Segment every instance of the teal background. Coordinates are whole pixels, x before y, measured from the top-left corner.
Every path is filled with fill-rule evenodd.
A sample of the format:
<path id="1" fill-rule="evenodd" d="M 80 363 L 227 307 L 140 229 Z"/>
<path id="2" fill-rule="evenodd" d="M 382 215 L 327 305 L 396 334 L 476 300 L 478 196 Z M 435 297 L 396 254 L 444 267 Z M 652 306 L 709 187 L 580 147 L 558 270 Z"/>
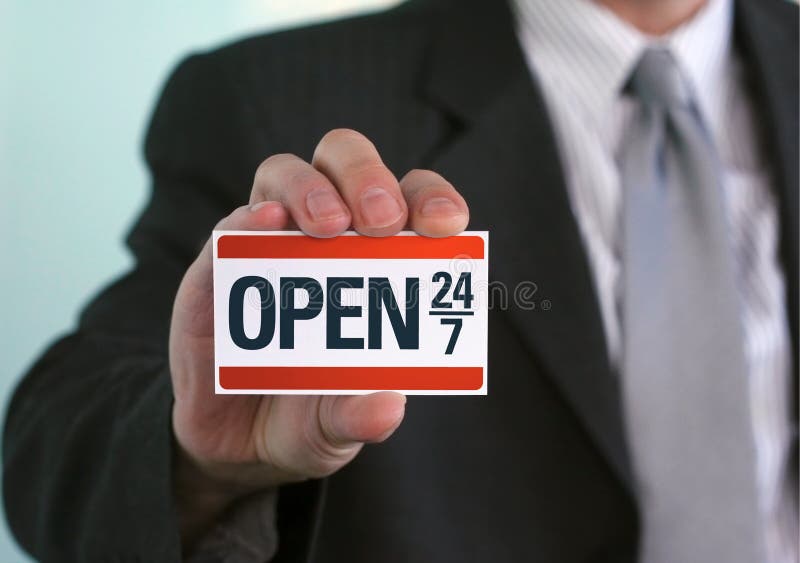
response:
<path id="1" fill-rule="evenodd" d="M 53 339 L 71 329 L 78 312 L 96 290 L 132 264 L 121 240 L 146 199 L 149 180 L 140 155 L 144 127 L 160 87 L 173 65 L 189 51 L 205 49 L 250 33 L 387 5 L 394 0 L 192 0 L 112 2 L 93 0 L 50 2 L 26 0 L 0 0 L 0 258 L 0 358 L 0 398 L 3 414 L 12 389 L 23 372 Z M 15 546 L 4 520 L 0 530 L 0 563 L 31 561 Z"/>

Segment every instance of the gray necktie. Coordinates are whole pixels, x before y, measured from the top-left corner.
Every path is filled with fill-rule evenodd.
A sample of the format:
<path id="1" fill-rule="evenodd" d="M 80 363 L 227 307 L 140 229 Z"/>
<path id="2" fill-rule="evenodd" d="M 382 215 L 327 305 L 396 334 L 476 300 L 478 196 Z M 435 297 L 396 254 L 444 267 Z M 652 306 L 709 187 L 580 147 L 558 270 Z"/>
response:
<path id="1" fill-rule="evenodd" d="M 722 194 L 721 168 L 712 143 L 674 59 L 667 50 L 651 48 L 644 53 L 631 78 L 630 88 L 641 103 L 641 113 L 623 142 L 620 159 L 624 196 L 622 261 L 624 270 L 623 323 L 625 336 L 622 369 L 626 423 L 637 482 L 642 519 L 642 561 L 646 563 L 758 563 L 764 562 L 759 523 L 754 443 L 750 415 L 747 370 L 732 251 Z"/>

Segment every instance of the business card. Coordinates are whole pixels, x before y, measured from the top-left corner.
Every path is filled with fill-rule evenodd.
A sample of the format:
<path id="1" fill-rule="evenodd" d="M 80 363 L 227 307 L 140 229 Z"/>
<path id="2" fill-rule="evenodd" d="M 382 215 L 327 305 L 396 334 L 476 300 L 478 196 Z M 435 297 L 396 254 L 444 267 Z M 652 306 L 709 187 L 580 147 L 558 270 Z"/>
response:
<path id="1" fill-rule="evenodd" d="M 221 394 L 363 394 L 385 389 L 419 395 L 483 395 L 487 394 L 488 290 L 488 232 L 465 232 L 455 237 L 431 238 L 404 231 L 393 237 L 368 237 L 349 232 L 335 238 L 318 239 L 296 232 L 215 231 L 213 235 L 214 299 L 216 393 Z"/>

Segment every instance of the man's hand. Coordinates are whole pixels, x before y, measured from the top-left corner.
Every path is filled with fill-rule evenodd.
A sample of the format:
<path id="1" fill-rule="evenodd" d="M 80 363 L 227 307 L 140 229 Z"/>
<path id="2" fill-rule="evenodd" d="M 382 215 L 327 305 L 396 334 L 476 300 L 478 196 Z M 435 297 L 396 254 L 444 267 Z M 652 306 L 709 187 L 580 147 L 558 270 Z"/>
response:
<path id="1" fill-rule="evenodd" d="M 174 392 L 173 424 L 177 447 L 176 491 L 184 543 L 191 544 L 234 499 L 251 492 L 289 482 L 330 475 L 353 459 L 365 443 L 385 440 L 401 424 L 406 399 L 398 393 L 384 392 L 363 396 L 240 396 L 214 394 L 212 249 L 209 241 L 185 275 L 175 300 L 170 337 L 170 363 Z M 329 131 L 317 145 L 311 164 L 287 153 L 268 158 L 258 167 L 248 206 L 238 208 L 216 225 L 219 230 L 278 230 L 297 227 L 311 237 L 334 237 L 350 227 L 367 236 L 392 236 L 405 227 L 430 237 L 452 236 L 464 230 L 468 222 L 468 206 L 452 185 L 432 171 L 412 170 L 399 182 L 383 163 L 373 143 L 352 129 Z"/>

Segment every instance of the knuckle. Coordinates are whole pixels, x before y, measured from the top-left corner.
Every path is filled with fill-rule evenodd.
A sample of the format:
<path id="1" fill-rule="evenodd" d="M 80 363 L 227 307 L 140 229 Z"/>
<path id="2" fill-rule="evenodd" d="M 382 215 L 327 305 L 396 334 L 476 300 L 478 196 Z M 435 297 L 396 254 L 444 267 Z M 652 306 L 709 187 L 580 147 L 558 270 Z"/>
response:
<path id="1" fill-rule="evenodd" d="M 406 179 L 413 182 L 421 187 L 436 186 L 444 186 L 452 188 L 452 184 L 439 174 L 429 169 L 411 169 L 406 175 L 404 179 Z"/>
<path id="2" fill-rule="evenodd" d="M 280 193 L 276 193 L 276 184 L 281 184 L 274 181 L 276 171 L 281 165 L 285 165 L 299 160 L 297 156 L 289 153 L 278 153 L 270 156 L 261 163 L 256 170 L 251 195 L 251 202 L 257 194 L 269 199 L 276 199 L 280 200 Z"/>
<path id="3" fill-rule="evenodd" d="M 437 173 L 430 170 L 416 169 L 406 174 L 401 183 L 404 194 L 410 202 L 418 201 L 421 196 L 426 196 L 438 194 L 445 196 L 457 195 L 458 191 L 450 182 Z"/>
<path id="4" fill-rule="evenodd" d="M 348 163 L 342 170 L 342 175 L 346 180 L 355 184 L 361 184 L 365 186 L 372 185 L 381 185 L 384 187 L 390 187 L 396 182 L 386 166 L 379 162 L 366 158 L 358 158 L 353 161 Z"/>
<path id="5" fill-rule="evenodd" d="M 294 191 L 307 192 L 319 187 L 332 188 L 323 175 L 314 169 L 305 167 L 294 172 L 287 178 L 286 185 L 286 189 Z"/>
<path id="6" fill-rule="evenodd" d="M 310 467 L 310 473 L 315 474 L 314 476 L 326 476 L 333 472 L 341 465 L 345 462 L 347 456 L 343 450 L 335 447 L 318 437 L 310 437 L 306 443 L 307 451 L 310 455 L 310 459 L 308 463 Z"/>
<path id="7" fill-rule="evenodd" d="M 361 133 L 353 129 L 347 128 L 336 128 L 327 132 L 320 141 L 320 145 L 329 143 L 333 143 L 345 141 L 369 141 L 367 137 Z"/>
<path id="8" fill-rule="evenodd" d="M 438 176 L 438 174 L 428 169 L 417 168 L 413 168 L 407 172 L 406 177 L 419 177 L 423 178 L 430 175 L 434 175 Z"/>
<path id="9" fill-rule="evenodd" d="M 268 176 L 274 169 L 277 164 L 283 163 L 296 160 L 298 157 L 290 153 L 278 153 L 268 157 L 260 163 L 256 170 L 255 177 L 256 181 L 262 180 Z"/>
<path id="10" fill-rule="evenodd" d="M 443 193 L 450 193 L 455 191 L 455 188 L 450 183 L 445 180 L 440 178 L 439 180 L 427 184 L 421 187 L 421 190 L 427 193 L 432 193 L 436 192 Z"/>
<path id="11" fill-rule="evenodd" d="M 331 130 L 324 135 L 316 147 L 312 161 L 319 162 L 324 166 L 330 166 L 334 163 L 330 160 L 334 158 L 340 161 L 344 158 L 347 162 L 352 159 L 367 158 L 372 161 L 381 160 L 377 156 L 377 150 L 371 141 L 364 135 L 352 129 L 341 128 Z"/>
<path id="12" fill-rule="evenodd" d="M 304 430 L 304 439 L 305 447 L 311 455 L 312 463 L 315 467 L 315 472 L 321 475 L 328 474 L 345 461 L 349 453 L 349 449 L 338 445 L 328 429 L 329 424 L 326 422 L 332 413 L 330 407 L 321 406 L 316 414 L 309 413 Z"/>

